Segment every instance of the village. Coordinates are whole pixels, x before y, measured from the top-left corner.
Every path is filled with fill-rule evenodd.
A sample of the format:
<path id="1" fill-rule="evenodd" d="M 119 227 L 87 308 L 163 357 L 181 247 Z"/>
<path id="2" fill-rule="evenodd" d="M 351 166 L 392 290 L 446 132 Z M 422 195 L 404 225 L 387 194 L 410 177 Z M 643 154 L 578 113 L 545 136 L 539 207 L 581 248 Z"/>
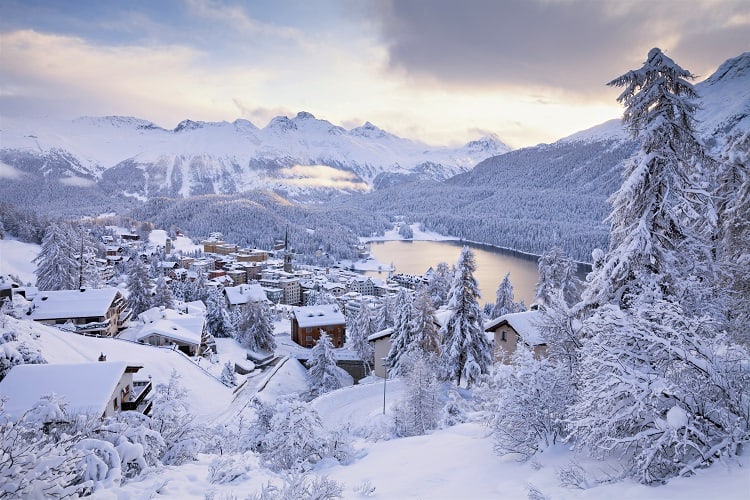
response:
<path id="1" fill-rule="evenodd" d="M 373 312 L 390 307 L 400 290 L 411 292 L 431 281 L 432 268 L 423 276 L 391 274 L 385 279 L 374 278 L 352 270 L 351 264 L 328 268 L 295 264 L 295 252 L 289 247 L 288 236 L 267 250 L 243 248 L 225 241 L 219 232 L 201 242 L 202 251 L 187 254 L 175 248 L 172 238 L 162 237 L 156 245 L 141 241 L 136 233 L 121 231 L 118 237 L 104 236 L 105 257 L 84 256 L 94 260 L 103 280 L 116 281 L 113 267 L 130 253 L 146 262 L 155 256 L 164 257 L 153 266 L 162 276 L 152 276 L 153 283 L 162 278 L 172 288 L 179 283 L 192 283 L 219 292 L 227 313 L 239 314 L 253 304 L 265 303 L 272 314 L 277 346 L 272 352 L 232 348 L 231 368 L 238 377 L 253 377 L 290 356 L 304 365 L 323 331 L 331 337 L 338 366 L 347 372 L 353 384 L 370 375 L 382 378 L 387 376 L 386 359 L 391 348 L 392 327 L 377 331 L 368 337 L 374 352 L 374 363 L 370 367 L 348 346 L 347 325 L 364 304 Z M 17 311 L 18 317 L 86 336 L 111 338 L 175 351 L 196 364 L 209 367 L 217 358 L 217 343 L 207 328 L 207 307 L 203 301 L 175 301 L 173 308 L 153 307 L 134 316 L 128 305 L 126 287 L 107 286 L 72 290 L 40 291 L 31 286 L 24 286 L 5 276 L 0 284 L 0 297 Z M 59 380 L 112 379 L 96 398 L 89 393 L 83 406 L 99 408 L 103 417 L 118 411 L 138 410 L 146 414 L 152 410 L 150 381 L 137 379 L 138 359 L 129 364 L 107 362 L 106 352 L 97 360 L 111 366 L 110 373 L 102 374 L 103 367 L 92 363 L 75 368 L 63 377 L 56 366 L 31 364 L 12 370 L 0 384 L 0 394 L 26 394 L 24 401 L 14 400 L 17 415 L 27 410 L 43 395 L 53 391 L 71 400 L 74 407 L 77 382 L 71 388 L 59 387 Z M 488 321 L 484 327 L 496 361 L 508 360 L 519 342 L 525 342 L 539 354 L 544 352 L 545 345 L 535 326 L 539 311 L 533 310 L 511 313 Z M 440 329 L 451 313 L 444 305 L 434 313 L 435 328 Z M 363 260 L 367 258 L 366 245 L 358 248 Z M 215 366 L 211 372 L 221 381 L 221 375 Z M 26 387 L 31 379 L 33 391 Z"/>

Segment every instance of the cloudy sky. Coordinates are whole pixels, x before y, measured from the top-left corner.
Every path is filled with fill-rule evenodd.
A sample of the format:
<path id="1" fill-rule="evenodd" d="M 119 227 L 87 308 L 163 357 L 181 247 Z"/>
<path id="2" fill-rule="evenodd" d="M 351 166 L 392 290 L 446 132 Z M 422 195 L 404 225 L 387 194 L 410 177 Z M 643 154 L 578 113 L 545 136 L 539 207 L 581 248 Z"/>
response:
<path id="1" fill-rule="evenodd" d="M 702 80 L 723 61 L 750 49 L 750 9 L 746 0 L 573 0 L 129 0 L 123 3 L 97 0 L 46 1 L 0 0 L 0 116 L 26 115 L 71 118 L 83 115 L 133 115 L 170 129 L 185 118 L 214 121 L 247 118 L 261 128 L 275 115 L 291 116 L 302 110 L 350 129 L 368 121 L 399 135 L 436 144 L 458 144 L 493 132 L 514 148 L 553 140 L 621 115 L 616 91 L 604 84 L 625 71 L 641 66 L 650 48 L 656 45 Z"/>

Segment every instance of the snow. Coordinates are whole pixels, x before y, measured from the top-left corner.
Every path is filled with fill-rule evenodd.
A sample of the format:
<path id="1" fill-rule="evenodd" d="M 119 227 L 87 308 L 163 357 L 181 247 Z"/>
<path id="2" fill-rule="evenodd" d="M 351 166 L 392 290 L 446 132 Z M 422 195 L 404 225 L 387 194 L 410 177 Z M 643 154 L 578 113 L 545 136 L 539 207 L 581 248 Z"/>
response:
<path id="1" fill-rule="evenodd" d="M 92 362 L 80 364 L 43 364 L 14 366 L 0 383 L 0 399 L 6 398 L 5 411 L 13 418 L 18 418 L 45 395 L 54 394 L 64 398 L 72 410 L 97 415 L 102 415 L 128 365 L 124 362 Z"/>
<path id="2" fill-rule="evenodd" d="M 425 231 L 420 228 L 420 224 L 416 223 L 410 225 L 414 236 L 408 240 L 415 241 L 450 241 L 459 240 L 459 238 L 445 235 L 432 231 Z M 368 242 L 385 241 L 399 241 L 405 239 L 400 236 L 398 227 L 394 226 L 393 228 L 387 231 L 381 236 L 360 237 L 360 241 L 364 243 Z"/>
<path id="3" fill-rule="evenodd" d="M 225 287 L 224 290 L 229 304 L 233 305 L 246 304 L 249 302 L 265 302 L 267 298 L 265 293 L 260 285 L 256 283 L 257 284 L 243 284 L 232 287 Z"/>
<path id="4" fill-rule="evenodd" d="M 12 274 L 23 280 L 23 284 L 29 283 L 33 284 L 36 283 L 36 277 L 34 273 L 36 266 L 33 262 L 41 250 L 40 245 L 22 242 L 12 239 L 0 239 L 0 275 Z"/>
<path id="5" fill-rule="evenodd" d="M 522 312 L 507 314 L 499 317 L 485 324 L 485 330 L 493 328 L 503 322 L 507 322 L 521 337 L 527 343 L 532 346 L 544 344 L 545 342 L 540 333 L 537 326 L 541 318 L 541 313 L 537 310 L 531 310 Z"/>
<path id="6" fill-rule="evenodd" d="M 324 326 L 328 325 L 345 324 L 346 320 L 338 305 L 332 304 L 325 304 L 327 305 L 305 306 L 295 308 L 293 313 L 298 323 L 299 327 L 304 328 Z"/>
<path id="7" fill-rule="evenodd" d="M 69 318 L 104 317 L 119 291 L 112 287 L 98 289 L 43 291 L 38 293 L 33 302 L 31 318 L 35 320 L 43 320 Z"/>
<path id="8" fill-rule="evenodd" d="M 184 254 L 198 250 L 203 251 L 203 246 L 194 244 L 191 239 L 185 236 L 178 236 L 172 240 L 172 246 L 174 250 L 182 251 Z M 167 236 L 168 238 L 166 230 L 154 229 L 149 234 L 149 244 L 153 247 L 158 246 L 165 247 Z"/>

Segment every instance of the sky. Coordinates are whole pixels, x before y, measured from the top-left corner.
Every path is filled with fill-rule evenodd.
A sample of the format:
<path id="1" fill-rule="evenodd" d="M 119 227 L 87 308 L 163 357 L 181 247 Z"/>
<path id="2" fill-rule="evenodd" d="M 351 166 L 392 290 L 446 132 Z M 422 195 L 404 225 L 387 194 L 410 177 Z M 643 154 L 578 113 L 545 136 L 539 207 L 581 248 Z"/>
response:
<path id="1" fill-rule="evenodd" d="M 130 0 L 126 2 L 0 0 L 0 117 L 29 116 L 59 118 L 112 115 L 137 116 L 169 129 L 184 119 L 211 121 L 247 119 L 262 128 L 275 116 L 306 111 L 349 129 L 369 121 L 394 134 L 436 145 L 457 145 L 492 133 L 514 148 L 550 142 L 621 115 L 617 89 L 606 86 L 608 81 L 642 64 L 650 48 L 658 47 L 701 81 L 725 60 L 750 50 L 750 4 L 745 0 L 275 0 Z"/>

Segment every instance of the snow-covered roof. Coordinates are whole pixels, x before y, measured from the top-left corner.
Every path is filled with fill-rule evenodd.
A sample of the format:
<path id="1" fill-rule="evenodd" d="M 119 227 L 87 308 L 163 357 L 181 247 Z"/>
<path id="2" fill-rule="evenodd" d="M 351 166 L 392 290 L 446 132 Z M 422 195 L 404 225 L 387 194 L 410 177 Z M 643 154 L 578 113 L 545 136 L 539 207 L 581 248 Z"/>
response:
<path id="1" fill-rule="evenodd" d="M 232 287 L 225 287 L 224 290 L 228 301 L 231 305 L 246 304 L 250 302 L 263 302 L 267 300 L 266 294 L 260 284 L 253 283 L 251 284 L 243 284 Z"/>
<path id="2" fill-rule="evenodd" d="M 140 314 L 138 318 L 143 324 L 132 329 L 128 329 L 118 337 L 126 339 L 140 341 L 152 335 L 157 335 L 171 340 L 193 345 L 199 345 L 206 318 L 200 315 L 187 314 L 171 309 L 155 307 Z"/>
<path id="3" fill-rule="evenodd" d="M 94 362 L 78 364 L 33 364 L 19 365 L 12 368 L 0 383 L 0 398 L 6 399 L 5 411 L 12 418 L 18 418 L 44 396 L 53 393 L 66 401 L 69 409 L 75 412 L 88 412 L 98 415 L 103 414 L 110 399 L 127 368 L 131 366 L 124 362 Z M 132 368 L 140 370 L 140 365 Z"/>
<path id="4" fill-rule="evenodd" d="M 540 345 L 546 343 L 539 330 L 538 325 L 541 318 L 541 313 L 537 310 L 529 310 L 529 311 L 507 314 L 490 321 L 485 324 L 485 331 L 492 330 L 504 323 L 506 323 L 518 333 L 525 342 L 531 345 Z"/>
<path id="5" fill-rule="evenodd" d="M 386 337 L 390 337 L 393 333 L 393 328 L 387 328 L 372 334 L 366 338 L 369 341 L 373 341 Z"/>
<path id="6" fill-rule="evenodd" d="M 111 287 L 97 289 L 68 290 L 54 291 L 43 291 L 38 293 L 33 302 L 32 319 L 39 320 L 105 316 L 116 297 L 118 289 Z"/>
<path id="7" fill-rule="evenodd" d="M 294 314 L 299 326 L 305 328 L 336 324 L 345 324 L 346 320 L 338 305 L 332 304 L 308 306 L 294 308 Z"/>

